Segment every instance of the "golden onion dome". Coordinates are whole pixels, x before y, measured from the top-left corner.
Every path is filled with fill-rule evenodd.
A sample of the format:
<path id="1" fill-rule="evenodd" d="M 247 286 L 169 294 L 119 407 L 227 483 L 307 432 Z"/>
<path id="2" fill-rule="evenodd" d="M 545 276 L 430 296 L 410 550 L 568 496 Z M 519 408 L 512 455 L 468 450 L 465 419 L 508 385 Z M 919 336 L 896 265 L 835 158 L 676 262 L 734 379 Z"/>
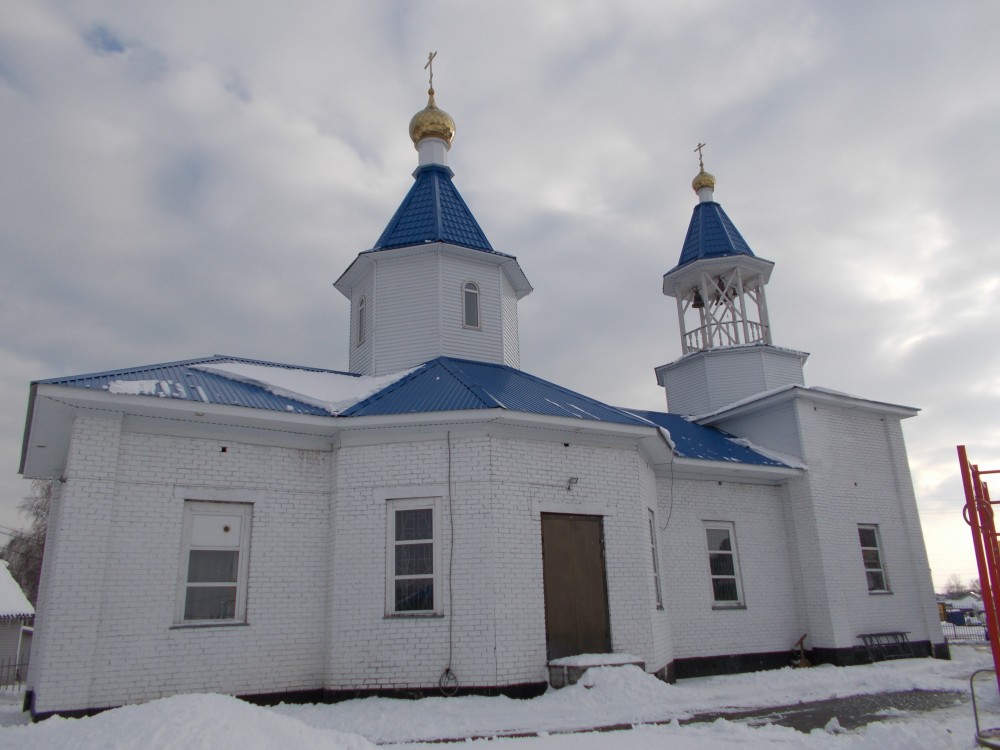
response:
<path id="1" fill-rule="evenodd" d="M 698 175 L 692 180 L 692 188 L 696 193 L 703 188 L 708 188 L 714 190 L 716 182 L 715 176 L 707 172 L 702 168 Z"/>
<path id="2" fill-rule="evenodd" d="M 450 145 L 456 131 L 456 126 L 454 120 L 449 114 L 437 107 L 434 98 L 434 91 L 432 87 L 428 90 L 429 98 L 427 106 L 412 117 L 409 126 L 409 134 L 415 146 L 423 139 L 432 137 L 441 139 Z"/>

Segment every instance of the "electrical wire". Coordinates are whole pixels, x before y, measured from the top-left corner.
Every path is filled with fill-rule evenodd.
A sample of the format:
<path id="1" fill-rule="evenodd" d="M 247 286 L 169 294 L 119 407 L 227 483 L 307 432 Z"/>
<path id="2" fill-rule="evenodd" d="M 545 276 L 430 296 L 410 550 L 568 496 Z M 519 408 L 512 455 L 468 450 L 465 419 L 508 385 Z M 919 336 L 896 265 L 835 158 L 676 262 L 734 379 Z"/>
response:
<path id="1" fill-rule="evenodd" d="M 448 498 L 449 526 L 448 597 L 448 657 L 447 664 L 439 679 L 438 684 L 440 692 L 447 697 L 453 696 L 458 692 L 459 682 L 457 677 L 452 670 L 454 623 L 453 570 L 455 537 L 453 495 L 452 452 L 450 430 L 446 434 L 447 450 Z"/>

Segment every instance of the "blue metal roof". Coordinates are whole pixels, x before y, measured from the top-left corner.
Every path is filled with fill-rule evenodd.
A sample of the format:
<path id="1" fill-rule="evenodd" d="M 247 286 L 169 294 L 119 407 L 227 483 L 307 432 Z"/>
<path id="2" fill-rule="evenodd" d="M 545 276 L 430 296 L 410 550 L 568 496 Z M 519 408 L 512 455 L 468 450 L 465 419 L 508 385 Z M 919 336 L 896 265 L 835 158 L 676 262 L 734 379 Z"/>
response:
<path id="1" fill-rule="evenodd" d="M 129 369 L 42 380 L 37 383 L 107 391 L 112 383 L 128 383 L 147 382 L 150 387 L 143 391 L 142 395 L 295 413 L 329 416 L 329 411 L 308 403 L 272 393 L 263 387 L 202 370 L 198 366 L 230 362 L 347 375 L 351 374 L 317 368 L 301 367 L 244 358 L 216 355 L 211 357 L 151 365 Z"/>
<path id="2" fill-rule="evenodd" d="M 444 357 L 440 357 L 426 363 L 412 373 L 342 412 L 340 416 L 361 416 L 418 413 L 458 410 L 503 408 L 513 411 L 633 425 L 648 425 L 644 420 L 618 409 L 505 365 Z"/>
<path id="3" fill-rule="evenodd" d="M 716 428 L 699 425 L 675 414 L 638 410 L 628 410 L 633 414 L 643 418 L 667 430 L 675 446 L 675 454 L 680 457 L 706 460 L 725 461 L 766 466 L 786 466 L 781 462 L 763 455 L 739 443 L 730 435 Z"/>
<path id="4" fill-rule="evenodd" d="M 720 205 L 713 201 L 698 203 L 695 207 L 678 263 L 675 269 L 700 259 L 742 255 L 755 257 L 753 252 Z"/>
<path id="5" fill-rule="evenodd" d="M 415 245 L 431 242 L 443 242 L 493 253 L 493 248 L 453 183 L 451 170 L 443 165 L 429 164 L 418 168 L 414 174 L 415 182 L 372 249 L 378 250 Z"/>
<path id="6" fill-rule="evenodd" d="M 675 414 L 616 408 L 506 365 L 441 357 L 428 361 L 405 376 L 340 412 L 338 417 L 415 414 L 497 408 L 526 413 L 647 427 L 658 426 L 668 430 L 679 457 L 770 466 L 785 465 L 742 445 L 717 428 L 698 425 Z M 139 384 L 135 392 L 145 396 L 330 417 L 331 413 L 322 407 L 274 393 L 260 385 L 200 369 L 204 366 L 236 363 L 353 377 L 360 377 L 351 373 L 218 355 L 210 357 L 98 373 L 36 381 L 37 383 L 107 391 L 114 384 Z"/>

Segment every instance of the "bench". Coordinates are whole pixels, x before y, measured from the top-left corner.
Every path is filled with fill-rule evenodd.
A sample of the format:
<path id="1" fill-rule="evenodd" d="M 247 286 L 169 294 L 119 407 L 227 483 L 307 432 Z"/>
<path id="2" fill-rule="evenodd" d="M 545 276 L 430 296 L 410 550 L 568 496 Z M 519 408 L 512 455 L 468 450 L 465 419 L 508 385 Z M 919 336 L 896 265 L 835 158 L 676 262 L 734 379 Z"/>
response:
<path id="1" fill-rule="evenodd" d="M 859 634 L 858 638 L 862 640 L 870 661 L 874 662 L 878 661 L 903 658 L 913 658 L 914 654 L 912 646 L 908 638 L 908 631 L 888 631 L 884 632 Z"/>

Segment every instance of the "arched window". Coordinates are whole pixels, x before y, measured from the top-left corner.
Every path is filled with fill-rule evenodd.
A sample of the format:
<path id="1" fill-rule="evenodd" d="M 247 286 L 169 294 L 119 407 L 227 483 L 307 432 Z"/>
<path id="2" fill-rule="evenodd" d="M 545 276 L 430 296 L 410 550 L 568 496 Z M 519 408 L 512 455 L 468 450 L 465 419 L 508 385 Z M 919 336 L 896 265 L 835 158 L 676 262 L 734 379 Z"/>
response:
<path id="1" fill-rule="evenodd" d="M 363 295 L 358 302 L 357 344 L 361 345 L 365 342 L 366 334 L 366 299 Z"/>
<path id="2" fill-rule="evenodd" d="M 463 287 L 463 325 L 467 328 L 480 328 L 480 291 L 478 285 L 473 282 L 466 282 Z"/>

